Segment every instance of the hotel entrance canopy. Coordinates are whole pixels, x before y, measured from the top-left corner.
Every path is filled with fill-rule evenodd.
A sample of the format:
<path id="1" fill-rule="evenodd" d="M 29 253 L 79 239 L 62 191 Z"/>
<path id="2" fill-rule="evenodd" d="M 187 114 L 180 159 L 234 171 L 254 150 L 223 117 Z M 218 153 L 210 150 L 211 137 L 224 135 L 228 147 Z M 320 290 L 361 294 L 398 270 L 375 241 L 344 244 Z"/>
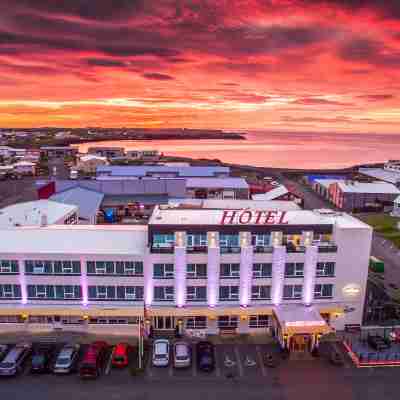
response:
<path id="1" fill-rule="evenodd" d="M 311 306 L 299 305 L 286 305 L 284 306 L 279 306 L 274 308 L 274 314 L 282 330 L 283 334 L 293 335 L 294 334 L 325 334 L 331 332 L 332 329 L 328 326 L 325 320 L 321 316 L 318 310 Z"/>

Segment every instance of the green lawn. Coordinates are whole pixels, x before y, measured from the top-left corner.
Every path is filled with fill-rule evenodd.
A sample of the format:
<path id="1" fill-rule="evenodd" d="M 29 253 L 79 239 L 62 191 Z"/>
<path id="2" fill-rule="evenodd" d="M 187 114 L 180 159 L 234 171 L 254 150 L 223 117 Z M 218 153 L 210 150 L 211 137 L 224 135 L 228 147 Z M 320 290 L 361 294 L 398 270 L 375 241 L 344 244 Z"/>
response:
<path id="1" fill-rule="evenodd" d="M 383 214 L 372 214 L 368 215 L 363 215 L 358 217 L 366 223 L 372 226 L 376 232 L 380 233 L 382 236 L 391 241 L 400 249 L 400 231 L 397 227 L 397 224 L 400 220 L 400 218 L 393 217 L 389 215 Z"/>

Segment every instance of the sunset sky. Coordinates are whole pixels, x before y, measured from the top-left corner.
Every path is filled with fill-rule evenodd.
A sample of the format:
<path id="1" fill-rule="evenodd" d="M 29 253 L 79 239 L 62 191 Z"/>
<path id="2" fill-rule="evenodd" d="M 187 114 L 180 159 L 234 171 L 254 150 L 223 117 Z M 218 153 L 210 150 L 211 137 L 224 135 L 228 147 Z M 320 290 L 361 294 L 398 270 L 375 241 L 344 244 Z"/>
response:
<path id="1" fill-rule="evenodd" d="M 354 132 L 397 132 L 400 120 L 400 0 L 107 0 L 3 0 L 0 22 L 0 126 L 7 127 L 65 126 L 220 128 L 228 130 L 247 129 Z"/>

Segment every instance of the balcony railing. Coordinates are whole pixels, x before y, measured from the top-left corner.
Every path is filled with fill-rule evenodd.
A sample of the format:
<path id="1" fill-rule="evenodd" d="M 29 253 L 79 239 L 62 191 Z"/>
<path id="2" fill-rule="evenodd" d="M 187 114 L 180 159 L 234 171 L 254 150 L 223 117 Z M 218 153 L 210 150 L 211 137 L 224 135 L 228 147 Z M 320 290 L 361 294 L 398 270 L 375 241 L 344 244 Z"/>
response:
<path id="1" fill-rule="evenodd" d="M 288 244 L 287 243 L 286 248 L 287 253 L 305 253 L 306 249 L 306 247 L 304 246 L 297 246 L 292 244 Z"/>
<path id="2" fill-rule="evenodd" d="M 151 253 L 166 254 L 170 254 L 174 253 L 174 247 L 153 247 L 155 246 L 151 247 Z"/>
<path id="3" fill-rule="evenodd" d="M 255 254 L 256 253 L 272 253 L 273 251 L 273 247 L 271 246 L 254 246 L 253 250 Z"/>
<path id="4" fill-rule="evenodd" d="M 239 254 L 241 252 L 241 248 L 239 247 L 220 247 L 220 253 L 223 254 Z"/>
<path id="5" fill-rule="evenodd" d="M 336 253 L 338 249 L 338 247 L 336 244 L 327 242 L 328 243 L 318 243 L 318 252 L 321 253 Z"/>
<path id="6" fill-rule="evenodd" d="M 189 246 L 191 247 L 187 247 L 186 250 L 187 253 L 207 253 L 208 250 L 207 246 Z"/>

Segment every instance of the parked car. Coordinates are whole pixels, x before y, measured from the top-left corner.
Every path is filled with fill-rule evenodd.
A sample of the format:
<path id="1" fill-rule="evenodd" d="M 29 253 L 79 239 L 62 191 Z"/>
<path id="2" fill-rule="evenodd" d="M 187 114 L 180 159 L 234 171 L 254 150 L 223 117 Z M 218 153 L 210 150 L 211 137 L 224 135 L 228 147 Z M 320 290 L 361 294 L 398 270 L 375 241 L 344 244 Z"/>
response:
<path id="1" fill-rule="evenodd" d="M 113 355 L 112 362 L 112 366 L 114 367 L 123 368 L 129 365 L 129 354 L 132 349 L 132 348 L 129 344 L 125 343 L 120 343 L 116 345 Z"/>
<path id="2" fill-rule="evenodd" d="M 209 372 L 213 371 L 215 367 L 215 352 L 214 345 L 210 342 L 206 341 L 198 342 L 196 347 L 197 363 L 198 369 L 202 371 Z"/>
<path id="3" fill-rule="evenodd" d="M 32 347 L 31 343 L 19 343 L 9 351 L 3 360 L 0 364 L 0 375 L 7 376 L 13 376 L 17 374 L 22 368 L 24 362 L 30 354 Z"/>
<path id="4" fill-rule="evenodd" d="M 175 369 L 176 368 L 187 368 L 191 366 L 191 361 L 192 357 L 191 352 L 191 348 L 189 344 L 183 341 L 179 341 L 174 344 L 173 361 Z"/>
<path id="5" fill-rule="evenodd" d="M 10 348 L 10 346 L 9 345 L 1 344 L 0 345 L 0 361 L 2 361 L 8 352 Z"/>
<path id="6" fill-rule="evenodd" d="M 85 353 L 79 369 L 79 374 L 81 378 L 96 378 L 100 376 L 103 368 L 107 352 L 108 346 L 107 342 L 101 341 L 97 341 L 89 345 Z"/>
<path id="7" fill-rule="evenodd" d="M 30 373 L 43 373 L 50 372 L 54 356 L 54 345 L 41 345 L 33 351 Z"/>
<path id="8" fill-rule="evenodd" d="M 53 370 L 54 374 L 63 374 L 70 373 L 76 366 L 80 345 L 78 344 L 66 344 L 61 350 L 56 359 Z"/>
<path id="9" fill-rule="evenodd" d="M 390 348 L 390 344 L 389 341 L 387 341 L 382 337 L 378 335 L 369 335 L 367 341 L 369 346 L 370 346 L 377 351 L 385 350 L 386 349 Z"/>
<path id="10" fill-rule="evenodd" d="M 158 367 L 165 367 L 169 365 L 169 354 L 170 350 L 169 341 L 166 339 L 158 339 L 153 342 L 153 349 L 152 362 L 153 366 Z"/>

